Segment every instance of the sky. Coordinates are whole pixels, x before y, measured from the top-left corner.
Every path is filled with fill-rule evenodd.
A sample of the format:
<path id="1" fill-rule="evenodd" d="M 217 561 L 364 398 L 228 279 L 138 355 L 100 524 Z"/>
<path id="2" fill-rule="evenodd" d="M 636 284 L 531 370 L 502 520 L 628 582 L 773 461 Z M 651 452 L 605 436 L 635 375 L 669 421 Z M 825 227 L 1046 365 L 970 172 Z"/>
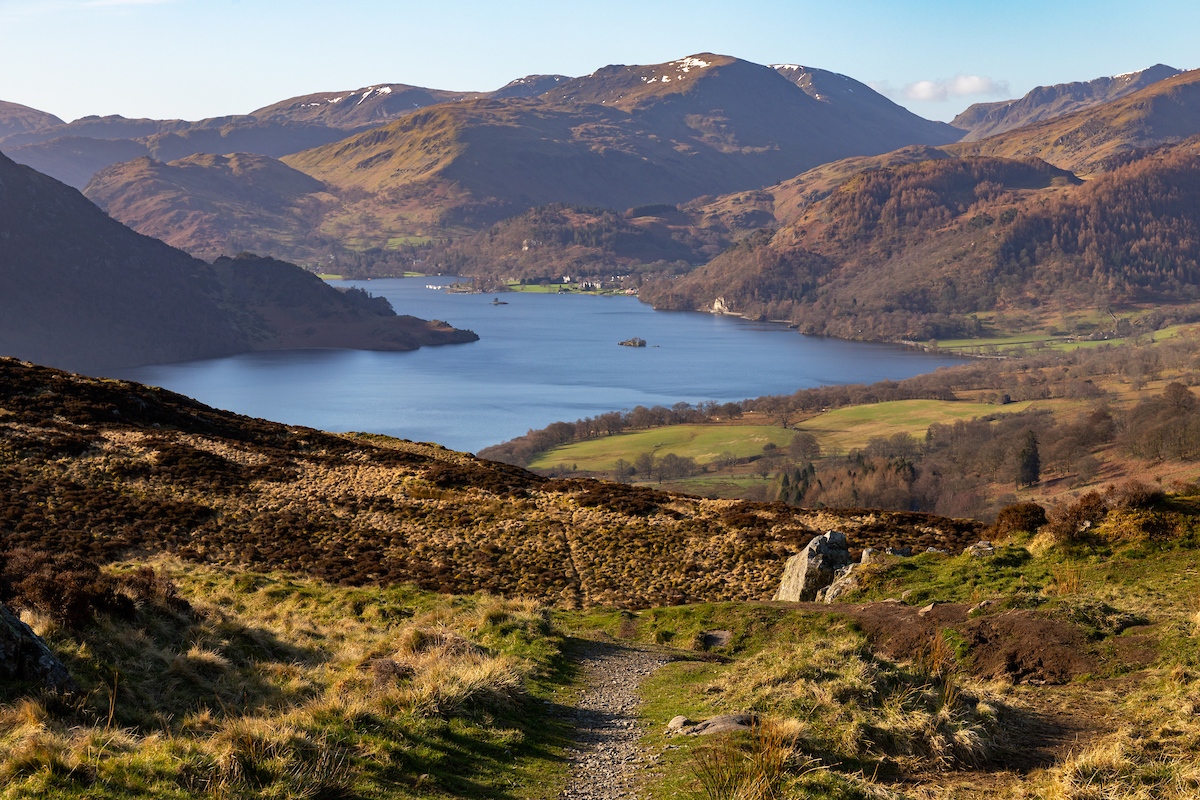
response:
<path id="1" fill-rule="evenodd" d="M 923 117 L 948 120 L 972 103 L 1016 98 L 1036 86 L 1124 73 L 1162 62 L 1183 69 L 1200 67 L 1200 4 L 1193 0 L 1017 0 L 977 2 L 942 0 L 609 0 L 507 1 L 467 0 L 73 0 L 0 0 L 0 99 L 48 111 L 68 120 L 91 114 L 192 119 L 246 112 L 297 95 L 395 82 L 452 90 L 490 90 L 526 74 L 585 75 L 606 64 L 652 64 L 702 52 L 727 54 L 759 63 L 792 63 L 836 71 L 866 82 Z"/>

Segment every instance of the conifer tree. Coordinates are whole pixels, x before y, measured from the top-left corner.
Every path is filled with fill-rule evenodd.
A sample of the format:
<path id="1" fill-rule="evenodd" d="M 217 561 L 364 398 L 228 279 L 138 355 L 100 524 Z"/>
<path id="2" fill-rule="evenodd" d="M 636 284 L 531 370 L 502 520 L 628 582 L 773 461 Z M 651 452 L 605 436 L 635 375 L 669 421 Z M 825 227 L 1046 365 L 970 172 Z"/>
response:
<path id="1" fill-rule="evenodd" d="M 1036 485 L 1040 480 L 1040 457 L 1037 438 L 1033 430 L 1027 432 L 1024 444 L 1018 454 L 1016 483 L 1018 487 Z"/>

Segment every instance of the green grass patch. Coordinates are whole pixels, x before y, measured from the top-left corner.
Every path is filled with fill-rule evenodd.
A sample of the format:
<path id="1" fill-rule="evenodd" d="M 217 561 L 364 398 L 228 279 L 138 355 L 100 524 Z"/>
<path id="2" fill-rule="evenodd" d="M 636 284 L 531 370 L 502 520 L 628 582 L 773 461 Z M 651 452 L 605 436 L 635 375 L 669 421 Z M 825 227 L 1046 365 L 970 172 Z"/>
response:
<path id="1" fill-rule="evenodd" d="M 386 249 L 395 250 L 408 246 L 423 246 L 432 243 L 433 239 L 428 236 L 421 236 L 414 235 L 410 236 L 393 237 L 388 239 L 386 245 Z"/>
<path id="2" fill-rule="evenodd" d="M 607 471 L 613 468 L 617 460 L 622 459 L 632 463 L 640 453 L 652 452 L 658 457 L 671 453 L 684 457 L 691 457 L 701 464 L 711 463 L 726 451 L 740 458 L 762 453 L 763 446 L 770 442 L 784 448 L 791 440 L 795 432 L 778 426 L 730 425 L 711 424 L 670 426 L 622 434 L 571 444 L 540 454 L 530 465 L 533 469 L 574 468 L 586 471 Z"/>
<path id="3" fill-rule="evenodd" d="M 871 438 L 890 436 L 903 431 L 922 440 L 930 425 L 936 423 L 947 424 L 997 413 L 1018 413 L 1029 408 L 1033 402 L 1019 402 L 1001 406 L 992 404 L 961 401 L 922 400 L 903 400 L 847 407 L 826 412 L 798 423 L 796 428 L 816 434 L 825 454 L 845 453 L 852 449 L 865 447 Z"/>

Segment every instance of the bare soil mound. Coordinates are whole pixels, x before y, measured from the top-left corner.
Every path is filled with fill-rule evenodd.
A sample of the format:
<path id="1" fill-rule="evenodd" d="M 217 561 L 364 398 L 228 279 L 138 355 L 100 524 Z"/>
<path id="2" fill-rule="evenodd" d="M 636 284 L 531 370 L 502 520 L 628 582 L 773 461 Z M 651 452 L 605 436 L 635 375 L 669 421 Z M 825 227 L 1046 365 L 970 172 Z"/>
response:
<path id="1" fill-rule="evenodd" d="M 948 627 L 963 637 L 969 649 L 967 663 L 972 672 L 981 677 L 1030 684 L 1064 684 L 1078 675 L 1094 671 L 1095 661 L 1083 632 L 1074 624 L 1042 615 L 1030 610 L 1014 610 L 972 619 L 968 617 L 968 607 L 962 604 L 937 604 L 923 611 L 894 601 L 837 608 L 855 619 L 876 647 L 890 657 L 900 659 L 918 658 L 929 651 L 935 637 Z"/>

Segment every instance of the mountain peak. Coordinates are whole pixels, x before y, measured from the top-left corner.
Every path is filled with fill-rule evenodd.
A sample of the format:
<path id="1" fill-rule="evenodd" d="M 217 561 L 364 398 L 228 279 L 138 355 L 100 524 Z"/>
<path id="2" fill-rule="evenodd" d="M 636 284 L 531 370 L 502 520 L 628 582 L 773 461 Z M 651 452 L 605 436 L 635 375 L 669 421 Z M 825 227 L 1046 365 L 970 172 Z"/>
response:
<path id="1" fill-rule="evenodd" d="M 554 74 L 550 75 L 536 74 L 515 79 L 489 95 L 493 99 L 532 97 L 539 96 L 565 82 L 572 79 L 568 76 Z"/>

